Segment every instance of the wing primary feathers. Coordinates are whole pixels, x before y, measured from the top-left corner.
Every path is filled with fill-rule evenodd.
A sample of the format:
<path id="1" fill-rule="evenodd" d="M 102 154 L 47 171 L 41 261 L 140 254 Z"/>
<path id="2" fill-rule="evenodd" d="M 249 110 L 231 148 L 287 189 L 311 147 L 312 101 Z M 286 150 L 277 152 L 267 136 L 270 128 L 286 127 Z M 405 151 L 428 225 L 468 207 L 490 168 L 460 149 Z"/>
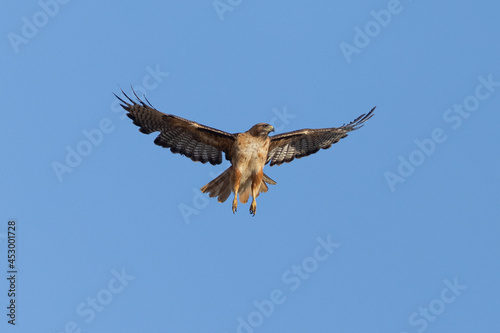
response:
<path id="1" fill-rule="evenodd" d="M 123 95 L 131 102 L 126 104 L 131 105 L 136 104 L 136 102 L 131 98 L 122 90 Z M 134 93 L 135 95 L 135 92 Z M 133 104 L 130 104 L 131 103 Z"/>
<path id="2" fill-rule="evenodd" d="M 154 143 L 165 148 L 169 148 L 174 153 L 178 153 L 188 157 L 195 162 L 199 161 L 203 163 L 209 162 L 214 165 L 222 163 L 222 153 L 226 154 L 226 160 L 230 154 L 233 144 L 236 138 L 235 135 L 176 116 L 163 113 L 154 108 L 145 95 L 142 100 L 131 86 L 133 96 L 129 96 L 121 89 L 123 96 L 118 96 L 114 94 L 122 104 L 121 105 L 127 112 L 127 116 L 139 127 L 139 131 L 145 134 L 156 132 L 161 132 L 154 141 Z"/>
<path id="3" fill-rule="evenodd" d="M 154 108 L 154 107 L 149 101 L 146 96 L 147 95 L 143 95 L 143 99 L 144 98 L 146 102 L 145 102 L 139 97 L 131 85 L 131 89 L 134 95 L 137 99 L 137 101 L 143 105 L 143 106 L 148 107 Z M 134 104 L 135 102 L 133 101 L 129 98 Z M 126 94 L 125 97 L 126 95 L 128 99 L 128 97 Z"/>
<path id="4" fill-rule="evenodd" d="M 349 128 L 349 131 L 356 130 L 364 126 L 364 123 L 374 115 L 373 112 L 374 111 L 376 107 L 373 107 L 367 114 L 363 114 L 350 123 L 346 125 L 345 124 L 341 127 Z"/>
<path id="5" fill-rule="evenodd" d="M 319 129 L 305 129 L 279 134 L 271 137 L 271 142 L 266 163 L 270 162 L 271 166 L 290 162 L 296 158 L 299 158 L 313 154 L 317 152 L 321 149 L 325 149 L 329 148 L 343 138 L 347 136 L 347 133 L 362 127 L 367 120 L 371 118 L 374 114 L 375 106 L 369 112 L 358 117 L 353 121 L 340 127 L 325 128 Z"/>
<path id="6" fill-rule="evenodd" d="M 145 104 L 141 101 L 140 97 L 138 97 L 137 93 L 135 91 L 131 85 L 131 89 L 134 95 L 140 103 L 144 105 Z"/>
<path id="7" fill-rule="evenodd" d="M 144 97 L 146 101 L 149 105 L 150 107 L 154 108 L 154 107 L 148 99 L 147 96 L 144 95 Z"/>
<path id="8" fill-rule="evenodd" d="M 122 105 L 125 104 L 127 104 L 124 100 L 114 93 L 112 94 L 118 99 L 120 99 L 118 100 L 122 103 L 124 103 L 120 105 L 124 106 Z"/>
<path id="9" fill-rule="evenodd" d="M 124 109 L 126 106 L 130 106 L 130 103 L 127 102 L 120 97 L 114 93 L 113 94 L 114 96 L 120 100 L 122 104 L 121 105 Z M 128 97 L 124 91 L 120 88 L 121 91 L 123 95 L 133 103 L 133 101 Z"/>

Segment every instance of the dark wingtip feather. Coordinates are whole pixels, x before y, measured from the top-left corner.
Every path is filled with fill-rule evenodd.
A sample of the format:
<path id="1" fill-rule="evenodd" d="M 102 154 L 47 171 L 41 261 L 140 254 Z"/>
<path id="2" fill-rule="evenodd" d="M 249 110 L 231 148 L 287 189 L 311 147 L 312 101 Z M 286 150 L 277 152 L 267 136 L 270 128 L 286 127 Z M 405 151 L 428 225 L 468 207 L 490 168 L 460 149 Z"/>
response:
<path id="1" fill-rule="evenodd" d="M 123 108 L 127 110 L 130 105 L 130 104 L 125 101 L 120 97 L 114 93 L 112 94 L 121 102 L 120 104 L 122 107 Z"/>
<path id="2" fill-rule="evenodd" d="M 144 97 L 147 103 L 150 107 L 154 108 L 151 103 L 145 95 L 144 96 Z"/>
<path id="3" fill-rule="evenodd" d="M 127 111 L 129 111 L 131 106 L 132 106 L 139 103 L 140 104 L 144 106 L 154 108 L 151 103 L 144 94 L 143 98 L 144 98 L 146 102 L 145 102 L 139 97 L 131 85 L 131 88 L 132 92 L 136 99 L 137 100 L 135 100 L 125 93 L 122 88 L 120 88 L 121 94 L 122 92 L 122 97 L 121 97 L 114 93 L 112 94 L 121 102 L 120 105 Z"/>
<path id="4" fill-rule="evenodd" d="M 374 106 L 367 114 L 363 114 L 347 125 L 341 126 L 343 127 L 347 130 L 349 131 L 356 130 L 364 126 L 364 123 L 368 120 L 373 117 L 376 106 Z"/>
<path id="5" fill-rule="evenodd" d="M 143 99 L 144 98 L 146 102 L 145 102 L 139 97 L 131 85 L 131 89 L 138 102 L 144 106 L 154 108 L 145 95 L 143 95 Z"/>
<path id="6" fill-rule="evenodd" d="M 128 105 L 131 105 L 130 103 L 132 103 L 132 105 L 134 104 L 136 104 L 136 102 L 130 97 L 122 90 L 121 89 L 122 94 L 126 97 L 125 98 L 129 100 L 129 102 L 124 102 Z"/>

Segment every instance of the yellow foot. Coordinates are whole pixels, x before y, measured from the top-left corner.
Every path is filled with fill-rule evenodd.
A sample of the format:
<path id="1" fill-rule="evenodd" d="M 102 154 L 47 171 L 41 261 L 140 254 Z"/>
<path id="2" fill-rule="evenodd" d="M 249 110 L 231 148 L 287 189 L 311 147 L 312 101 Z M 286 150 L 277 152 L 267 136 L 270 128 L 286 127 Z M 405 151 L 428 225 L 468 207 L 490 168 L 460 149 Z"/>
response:
<path id="1" fill-rule="evenodd" d="M 233 214 L 236 213 L 237 209 L 237 207 L 238 203 L 236 199 L 233 201 L 232 208 Z"/>
<path id="2" fill-rule="evenodd" d="M 250 208 L 250 215 L 251 213 L 254 217 L 256 213 L 256 201 L 252 201 Z"/>

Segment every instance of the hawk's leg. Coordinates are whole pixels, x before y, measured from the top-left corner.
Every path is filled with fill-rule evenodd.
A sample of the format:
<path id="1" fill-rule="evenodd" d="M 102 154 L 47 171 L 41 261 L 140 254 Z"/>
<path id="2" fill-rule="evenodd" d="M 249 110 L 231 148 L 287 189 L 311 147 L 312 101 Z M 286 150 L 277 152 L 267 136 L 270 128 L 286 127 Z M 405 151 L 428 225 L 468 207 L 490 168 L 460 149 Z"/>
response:
<path id="1" fill-rule="evenodd" d="M 238 193 L 240 185 L 241 176 L 241 172 L 236 168 L 234 168 L 234 171 L 231 176 L 231 179 L 233 187 L 234 197 L 232 207 L 233 214 L 237 211 L 238 201 Z"/>
<path id="2" fill-rule="evenodd" d="M 256 213 L 256 198 L 259 194 L 260 189 L 262 180 L 263 178 L 263 172 L 262 170 L 254 175 L 253 174 L 252 181 L 251 190 L 252 198 L 252 202 L 250 208 L 250 212 L 254 217 Z"/>

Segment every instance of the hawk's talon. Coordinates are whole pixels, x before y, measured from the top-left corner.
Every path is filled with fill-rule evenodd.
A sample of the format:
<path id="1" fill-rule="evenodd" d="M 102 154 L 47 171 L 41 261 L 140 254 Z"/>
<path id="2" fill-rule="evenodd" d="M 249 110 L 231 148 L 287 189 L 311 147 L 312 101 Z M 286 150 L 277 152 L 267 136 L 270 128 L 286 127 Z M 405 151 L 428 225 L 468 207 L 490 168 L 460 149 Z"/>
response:
<path id="1" fill-rule="evenodd" d="M 254 217 L 256 213 L 256 202 L 254 201 L 252 201 L 250 208 L 250 215 L 251 213 Z"/>
<path id="2" fill-rule="evenodd" d="M 236 198 L 233 202 L 232 209 L 234 215 L 237 211 L 237 206 L 238 204 Z"/>

